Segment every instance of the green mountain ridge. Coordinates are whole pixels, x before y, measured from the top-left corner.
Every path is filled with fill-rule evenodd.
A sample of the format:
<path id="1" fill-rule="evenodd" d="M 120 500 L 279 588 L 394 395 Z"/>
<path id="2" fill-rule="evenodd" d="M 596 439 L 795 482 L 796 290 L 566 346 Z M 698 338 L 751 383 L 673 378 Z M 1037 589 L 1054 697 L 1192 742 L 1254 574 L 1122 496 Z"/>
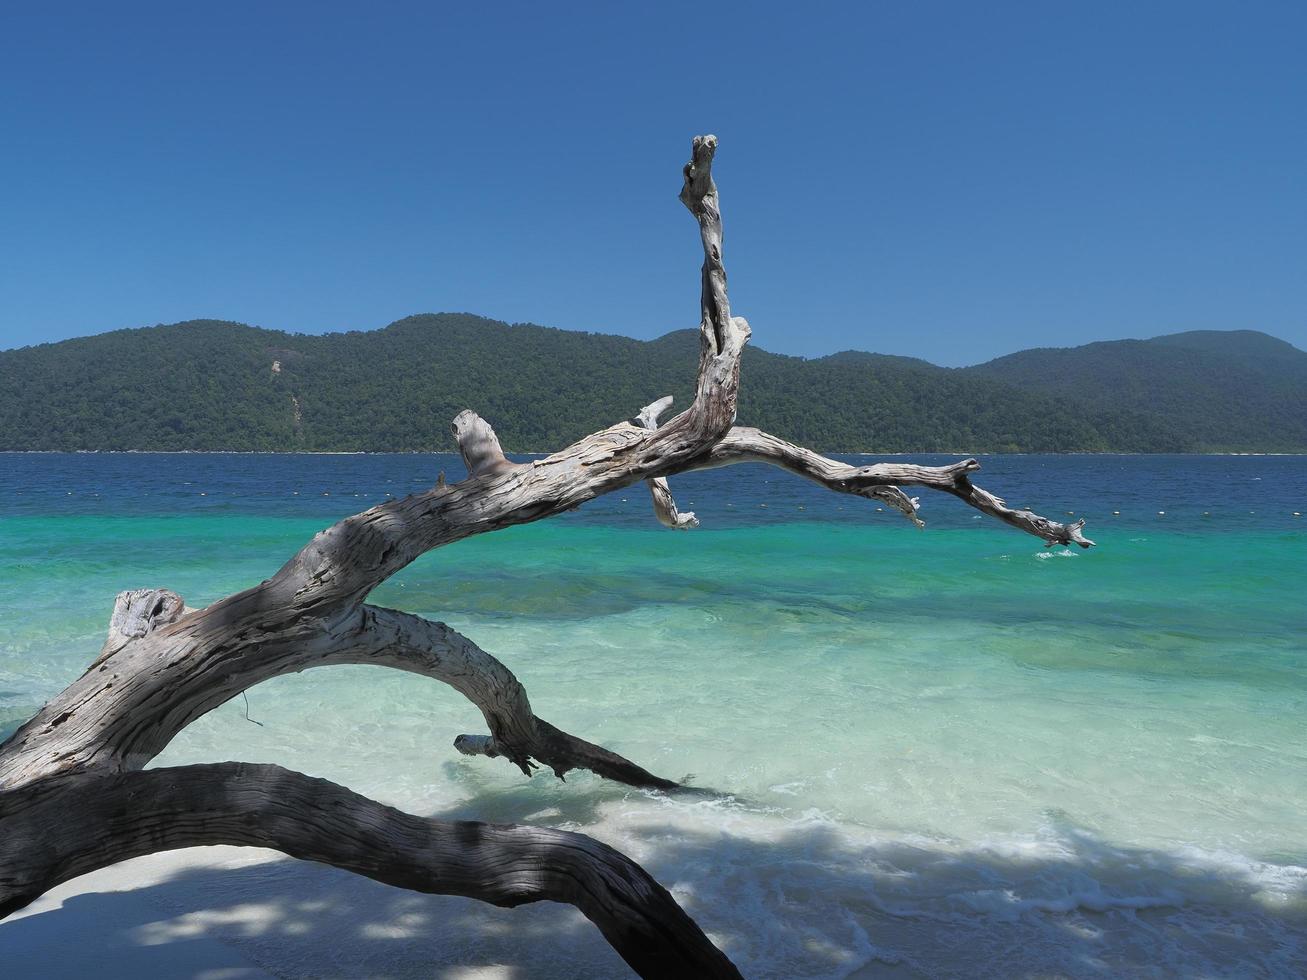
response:
<path id="1" fill-rule="evenodd" d="M 307 336 L 211 319 L 133 329 L 0 352 L 0 450 L 440 451 L 453 449 L 449 420 L 468 407 L 491 421 L 509 451 L 549 451 L 632 414 L 654 398 L 671 393 L 682 407 L 691 396 L 699 340 L 694 330 L 677 331 L 651 341 L 495 321 L 468 314 L 429 314 L 405 318 L 379 330 Z M 847 350 L 811 360 L 746 348 L 739 420 L 825 451 L 910 452 L 1084 452 L 1307 452 L 1307 353 L 1256 331 L 1201 331 L 1154 338 L 1022 351 L 970 368 L 945 368 L 914 358 Z"/>
<path id="2" fill-rule="evenodd" d="M 1126 411 L 1169 420 L 1199 450 L 1302 451 L 1307 445 L 1307 353 L 1273 337 L 1254 331 L 1194 331 L 1141 340 L 1100 342 L 1074 348 L 1041 348 L 1015 353 L 966 370 L 976 375 L 1029 390 L 1063 395 L 1095 411 Z"/>

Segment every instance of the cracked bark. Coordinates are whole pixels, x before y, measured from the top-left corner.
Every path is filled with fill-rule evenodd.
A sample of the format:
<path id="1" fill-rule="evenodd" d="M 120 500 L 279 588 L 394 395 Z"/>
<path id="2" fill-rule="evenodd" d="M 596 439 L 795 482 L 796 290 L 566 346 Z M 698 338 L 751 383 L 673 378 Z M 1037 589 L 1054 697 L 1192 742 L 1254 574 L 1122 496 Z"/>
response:
<path id="1" fill-rule="evenodd" d="M 470 410 L 459 413 L 452 427 L 469 476 L 350 516 L 318 534 L 267 581 L 195 611 L 168 590 L 150 589 L 120 594 L 103 650 L 91 666 L 0 746 L 0 916 L 21 907 L 61 880 L 141 854 L 198 844 L 229 843 L 267 846 L 416 890 L 462 895 L 501 905 L 547 900 L 572 903 L 594 922 L 621 956 L 643 976 L 739 976 L 736 970 L 662 887 L 635 863 L 591 838 L 544 829 L 424 820 L 378 804 L 333 784 L 274 767 L 234 763 L 145 771 L 144 767 L 190 722 L 264 679 L 327 664 L 375 664 L 433 677 L 466 695 L 482 712 L 489 733 L 459 735 L 454 746 L 464 754 L 506 758 L 528 775 L 540 765 L 560 776 L 579 767 L 634 786 L 672 790 L 677 784 L 537 717 L 522 684 L 504 664 L 446 625 L 364 603 L 375 587 L 424 553 L 474 535 L 557 515 L 606 493 L 646 481 L 658 519 L 669 527 L 693 527 L 695 517 L 678 511 L 665 478 L 680 472 L 749 461 L 775 464 L 838 491 L 884 501 L 920 525 L 915 502 L 901 487 L 939 490 L 1050 544 L 1090 545 L 1079 522 L 1066 526 L 1008 506 L 970 481 L 974 459 L 938 468 L 891 463 L 852 467 L 753 429 L 735 426 L 740 357 L 751 328 L 730 312 L 723 259 L 721 214 L 712 171 L 716 139 L 696 137 L 679 196 L 699 224 L 702 245 L 700 355 L 695 397 L 687 409 L 659 425 L 669 397 L 645 407 L 637 423 L 620 422 L 541 460 L 520 464 L 507 460 L 490 425 Z"/>

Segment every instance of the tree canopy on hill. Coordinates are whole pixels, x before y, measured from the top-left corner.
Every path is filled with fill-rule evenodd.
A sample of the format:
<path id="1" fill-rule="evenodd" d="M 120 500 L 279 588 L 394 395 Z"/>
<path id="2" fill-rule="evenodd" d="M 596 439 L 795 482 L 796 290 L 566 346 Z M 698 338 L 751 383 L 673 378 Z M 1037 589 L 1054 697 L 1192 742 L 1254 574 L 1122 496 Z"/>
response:
<path id="1" fill-rule="evenodd" d="M 1195 447 L 1211 451 L 1302 451 L 1307 445 L 1307 354 L 1280 340 L 1255 331 L 1197 331 L 1141 340 L 1103 342 L 1070 349 L 1037 349 L 1016 353 L 967 370 L 975 375 L 1034 390 L 1063 395 L 1098 412 L 1120 409 L 1171 419 Z"/>
<path id="2" fill-rule="evenodd" d="M 492 421 L 508 450 L 552 450 L 632 412 L 666 392 L 687 404 L 697 355 L 695 332 L 678 332 L 650 341 L 494 321 L 464 313 L 413 316 L 376 331 L 303 336 L 215 320 L 133 329 L 0 353 L 0 450 L 169 450 L 442 451 L 454 448 L 447 420 L 468 406 Z M 741 395 L 740 421 L 828 451 L 1307 451 L 1307 354 L 1263 334 L 1207 332 L 1059 350 L 1030 350 L 972 368 L 948 369 L 910 358 L 850 352 L 809 360 L 748 348 L 744 367 L 757 382 Z"/>

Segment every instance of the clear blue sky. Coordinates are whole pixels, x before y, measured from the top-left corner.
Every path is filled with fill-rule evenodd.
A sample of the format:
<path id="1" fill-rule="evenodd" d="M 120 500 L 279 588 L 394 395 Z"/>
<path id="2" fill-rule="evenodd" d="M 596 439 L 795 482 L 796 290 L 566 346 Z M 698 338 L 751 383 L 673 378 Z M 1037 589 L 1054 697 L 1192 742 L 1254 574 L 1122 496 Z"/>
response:
<path id="1" fill-rule="evenodd" d="M 1257 328 L 1307 346 L 1307 3 L 902 3 L 731 5 L 501 3 L 184 3 L 4 4 L 0 27 L 0 348 L 203 316 L 299 331 L 371 329 L 413 312 L 455 311 L 647 338 L 697 322 L 698 236 L 675 196 L 692 134 L 716 132 L 733 308 L 750 318 L 759 347 L 809 356 L 853 347 L 967 364 L 1016 349 L 1201 328 Z"/>

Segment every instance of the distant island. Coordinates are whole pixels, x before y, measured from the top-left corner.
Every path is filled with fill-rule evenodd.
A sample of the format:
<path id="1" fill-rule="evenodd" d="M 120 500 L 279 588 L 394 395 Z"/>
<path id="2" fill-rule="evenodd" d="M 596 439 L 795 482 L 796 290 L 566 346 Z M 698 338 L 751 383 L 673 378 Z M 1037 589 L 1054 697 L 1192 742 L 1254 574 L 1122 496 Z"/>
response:
<path id="1" fill-rule="evenodd" d="M 452 451 L 449 422 L 458 411 L 470 406 L 492 422 L 510 452 L 552 450 L 633 413 L 659 395 L 672 393 L 680 407 L 689 404 L 697 354 L 697 331 L 677 331 L 650 342 L 444 313 L 409 317 L 375 331 L 305 336 L 209 319 L 141 328 L 0 352 L 0 450 L 317 451 Z M 968 368 L 943 368 L 918 359 L 849 351 L 811 360 L 749 348 L 743 361 L 751 383 L 741 395 L 738 421 L 829 452 L 1307 452 L 1307 352 L 1257 331 L 1195 331 L 1151 338 L 1022 351 Z"/>

